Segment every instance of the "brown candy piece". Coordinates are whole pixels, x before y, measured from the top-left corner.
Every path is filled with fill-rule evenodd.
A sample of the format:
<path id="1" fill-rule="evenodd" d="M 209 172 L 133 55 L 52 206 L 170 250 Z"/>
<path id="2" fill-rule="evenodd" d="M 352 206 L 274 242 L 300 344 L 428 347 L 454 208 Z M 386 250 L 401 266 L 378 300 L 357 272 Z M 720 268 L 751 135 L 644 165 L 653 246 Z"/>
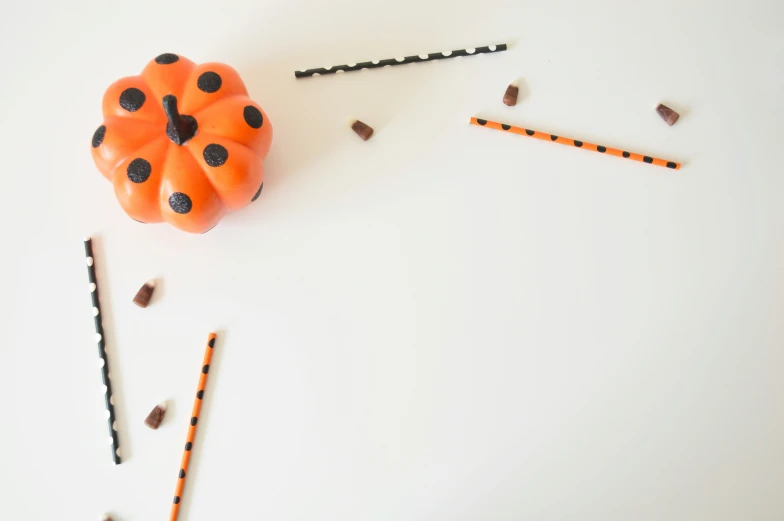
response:
<path id="1" fill-rule="evenodd" d="M 152 429 L 157 430 L 161 423 L 163 419 L 166 409 L 165 404 L 159 404 L 151 411 L 145 420 L 144 424 Z"/>
<path id="2" fill-rule="evenodd" d="M 102 520 L 103 521 L 113 521 L 112 517 L 108 514 L 104 514 Z"/>
<path id="3" fill-rule="evenodd" d="M 519 92 L 519 88 L 511 83 L 507 88 L 503 97 L 503 103 L 509 106 L 515 106 L 517 102 Z"/>
<path id="4" fill-rule="evenodd" d="M 670 108 L 662 104 L 660 104 L 656 107 L 656 111 L 663 120 L 671 127 L 679 118 L 679 114 Z"/>
<path id="5" fill-rule="evenodd" d="M 150 280 L 145 283 L 138 291 L 133 300 L 134 303 L 140 307 L 146 308 L 152 296 L 155 286 L 155 280 Z"/>
<path id="6" fill-rule="evenodd" d="M 362 140 L 367 141 L 372 136 L 374 132 L 373 128 L 358 120 L 356 120 L 352 125 L 352 129 Z"/>

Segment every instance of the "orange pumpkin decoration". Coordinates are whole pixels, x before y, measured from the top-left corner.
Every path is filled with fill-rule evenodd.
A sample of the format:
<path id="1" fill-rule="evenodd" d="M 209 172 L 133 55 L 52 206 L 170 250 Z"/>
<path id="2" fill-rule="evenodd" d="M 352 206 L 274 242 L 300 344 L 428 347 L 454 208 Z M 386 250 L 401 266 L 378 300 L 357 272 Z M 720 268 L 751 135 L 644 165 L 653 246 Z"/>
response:
<path id="1" fill-rule="evenodd" d="M 245 85 L 236 71 L 227 65 L 219 63 L 195 64 L 182 56 L 166 53 L 157 57 L 146 66 L 140 75 L 121 79 L 110 86 L 103 97 L 104 122 L 95 132 L 92 139 L 92 155 L 98 169 L 112 183 L 119 203 L 131 218 L 144 223 L 167 222 L 180 229 L 195 233 L 203 233 L 214 227 L 227 211 L 241 208 L 258 199 L 263 186 L 263 160 L 271 146 L 272 128 L 264 111 L 249 98 Z"/>

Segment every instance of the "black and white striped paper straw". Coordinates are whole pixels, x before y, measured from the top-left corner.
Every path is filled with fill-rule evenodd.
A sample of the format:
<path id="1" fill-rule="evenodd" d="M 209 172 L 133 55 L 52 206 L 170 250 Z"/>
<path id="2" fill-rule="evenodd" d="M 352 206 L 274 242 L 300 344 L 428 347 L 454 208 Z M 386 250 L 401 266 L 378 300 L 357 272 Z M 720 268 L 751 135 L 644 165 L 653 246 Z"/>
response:
<path id="1" fill-rule="evenodd" d="M 89 282 L 89 288 L 91 296 L 95 327 L 95 339 L 98 346 L 99 358 L 98 362 L 101 372 L 106 409 L 106 416 L 108 423 L 110 435 L 108 441 L 112 449 L 112 457 L 115 465 L 120 464 L 121 460 L 113 399 L 108 362 L 106 353 L 101 311 L 95 269 L 91 238 L 85 238 L 84 243 Z"/>
<path id="2" fill-rule="evenodd" d="M 295 71 L 295 78 L 302 78 L 321 75 L 355 71 L 365 69 L 369 69 L 413 63 L 455 58 L 463 56 L 469 56 L 488 53 L 502 52 L 507 50 L 507 44 L 494 45 L 450 51 L 379 60 L 343 65 L 317 68 Z"/>

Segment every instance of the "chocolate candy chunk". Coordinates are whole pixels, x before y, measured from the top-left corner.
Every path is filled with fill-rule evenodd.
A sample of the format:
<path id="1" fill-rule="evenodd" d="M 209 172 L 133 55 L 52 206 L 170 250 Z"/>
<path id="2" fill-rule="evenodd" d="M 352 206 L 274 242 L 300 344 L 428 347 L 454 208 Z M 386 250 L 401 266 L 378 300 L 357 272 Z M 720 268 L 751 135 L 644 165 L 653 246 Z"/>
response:
<path id="1" fill-rule="evenodd" d="M 146 308 L 150 300 L 154 290 L 155 284 L 155 280 L 150 280 L 145 283 L 138 291 L 133 300 L 134 303 L 140 307 Z"/>
<path id="2" fill-rule="evenodd" d="M 517 102 L 519 89 L 516 85 L 510 84 L 507 88 L 505 93 L 503 97 L 503 103 L 509 106 L 515 106 Z"/>
<path id="3" fill-rule="evenodd" d="M 145 424 L 153 430 L 157 430 L 161 423 L 165 413 L 166 408 L 164 404 L 160 404 L 155 407 L 149 414 L 145 420 Z"/>
<path id="4" fill-rule="evenodd" d="M 679 114 L 670 108 L 662 104 L 660 104 L 656 107 L 656 111 L 663 120 L 671 127 L 679 118 Z"/>
<path id="5" fill-rule="evenodd" d="M 104 514 L 102 520 L 103 521 L 113 521 L 112 517 L 108 514 Z"/>
<path id="6" fill-rule="evenodd" d="M 374 131 L 373 128 L 358 120 L 356 120 L 351 127 L 357 135 L 365 141 L 367 141 L 372 136 Z"/>

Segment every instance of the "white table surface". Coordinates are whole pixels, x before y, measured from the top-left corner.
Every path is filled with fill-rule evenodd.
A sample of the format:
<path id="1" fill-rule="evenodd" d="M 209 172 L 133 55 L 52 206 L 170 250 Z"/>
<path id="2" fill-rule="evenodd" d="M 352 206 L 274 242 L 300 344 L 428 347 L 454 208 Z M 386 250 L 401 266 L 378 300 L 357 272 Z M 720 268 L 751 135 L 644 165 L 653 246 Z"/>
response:
<path id="1" fill-rule="evenodd" d="M 206 336 L 214 328 L 220 335 L 180 517 L 184 521 L 248 519 L 320 521 L 548 520 L 781 520 L 784 516 L 784 234 L 782 127 L 784 120 L 784 4 L 776 1 L 556 2 L 207 1 L 55 2 L 10 3 L 0 17 L 3 263 L 0 452 L 0 520 L 97 520 L 107 510 L 119 521 L 168 519 Z M 235 66 L 275 127 L 262 198 L 200 237 L 162 225 L 140 225 L 125 216 L 90 158 L 89 140 L 100 121 L 103 90 L 118 77 L 135 74 L 162 51 Z M 118 468 L 110 460 L 81 238 L 94 236 L 124 461 Z M 500 43 L 514 44 L 508 53 L 295 81 L 294 69 Z M 684 162 L 679 172 L 470 126 L 470 116 L 489 118 Z M 153 304 L 144 311 L 130 302 L 139 285 L 151 276 L 161 280 Z M 158 432 L 142 424 L 150 408 L 165 398 L 171 406 Z M 372 141 L 362 142 L 347 127 L 357 117 L 377 129 Z M 500 100 L 509 81 L 522 81 L 519 106 L 508 108 Z M 683 114 L 671 129 L 653 111 L 661 100 Z"/>

